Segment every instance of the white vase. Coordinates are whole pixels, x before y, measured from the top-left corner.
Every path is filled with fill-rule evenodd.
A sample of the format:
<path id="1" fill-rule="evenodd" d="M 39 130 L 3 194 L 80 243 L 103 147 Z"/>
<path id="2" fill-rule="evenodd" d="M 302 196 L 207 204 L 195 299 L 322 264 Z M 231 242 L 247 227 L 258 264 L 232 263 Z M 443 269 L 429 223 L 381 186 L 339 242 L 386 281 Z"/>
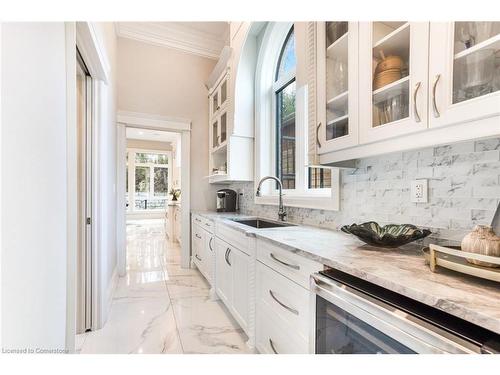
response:
<path id="1" fill-rule="evenodd" d="M 500 257 L 500 237 L 495 234 L 490 226 L 482 225 L 477 225 L 471 233 L 467 234 L 463 239 L 461 245 L 462 251 L 491 256 Z M 489 267 L 500 267 L 500 265 L 480 261 L 471 259 L 467 259 L 468 262 L 478 265 Z"/>

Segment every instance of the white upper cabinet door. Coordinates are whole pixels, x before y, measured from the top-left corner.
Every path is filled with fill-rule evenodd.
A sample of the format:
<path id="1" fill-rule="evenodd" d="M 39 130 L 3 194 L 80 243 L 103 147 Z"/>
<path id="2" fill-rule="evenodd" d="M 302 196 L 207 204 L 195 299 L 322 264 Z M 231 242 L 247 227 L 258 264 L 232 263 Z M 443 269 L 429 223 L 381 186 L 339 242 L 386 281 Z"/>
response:
<path id="1" fill-rule="evenodd" d="M 437 127 L 489 118 L 500 115 L 500 22 L 450 22 L 448 23 L 431 23 L 430 32 L 430 60 L 429 73 L 430 91 L 429 95 L 430 121 L 430 127 Z M 500 129 L 500 123 L 492 121 L 492 126 L 497 126 L 497 133 Z"/>
<path id="2" fill-rule="evenodd" d="M 322 154 L 353 146 L 358 144 L 358 22 L 352 22 L 338 21 L 336 22 L 317 22 L 317 44 L 316 48 L 317 58 L 317 123 L 316 138 L 318 154 Z"/>
<path id="3" fill-rule="evenodd" d="M 427 101 L 428 79 L 429 23 L 419 22 L 362 22 L 359 26 L 359 61 L 360 143 L 365 144 L 427 129 L 428 125 L 428 112 Z"/>

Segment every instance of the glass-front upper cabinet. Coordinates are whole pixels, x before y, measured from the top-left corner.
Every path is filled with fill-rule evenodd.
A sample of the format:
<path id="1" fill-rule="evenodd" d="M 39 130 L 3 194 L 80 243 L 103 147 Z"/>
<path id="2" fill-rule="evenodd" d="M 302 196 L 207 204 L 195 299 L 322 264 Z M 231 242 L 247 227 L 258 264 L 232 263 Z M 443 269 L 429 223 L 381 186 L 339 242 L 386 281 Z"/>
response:
<path id="1" fill-rule="evenodd" d="M 430 126 L 434 127 L 469 121 L 477 119 L 485 119 L 500 115 L 500 22 L 479 22 L 470 22 L 432 23 L 430 30 L 430 71 L 429 78 L 431 86 L 429 96 L 430 118 Z"/>
<path id="2" fill-rule="evenodd" d="M 360 109 L 360 143 L 368 143 L 426 129 L 427 125 L 427 95 L 429 23 L 400 21 L 392 22 L 364 22 L 360 24 L 359 41 Z"/>
<path id="3" fill-rule="evenodd" d="M 358 88 L 358 22 L 334 21 L 336 22 L 317 22 L 316 40 L 317 68 L 316 78 L 317 90 L 317 115 L 318 121 L 316 133 L 317 150 L 319 154 L 331 152 L 358 144 L 358 102 L 357 98 Z"/>

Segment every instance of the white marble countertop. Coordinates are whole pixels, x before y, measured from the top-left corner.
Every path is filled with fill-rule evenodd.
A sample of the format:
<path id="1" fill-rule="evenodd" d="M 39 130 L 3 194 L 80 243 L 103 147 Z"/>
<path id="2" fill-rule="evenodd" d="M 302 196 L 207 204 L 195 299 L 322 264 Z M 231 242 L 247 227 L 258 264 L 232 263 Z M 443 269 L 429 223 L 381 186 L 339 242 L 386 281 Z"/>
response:
<path id="1" fill-rule="evenodd" d="M 419 246 L 411 245 L 396 249 L 386 249 L 366 245 L 355 237 L 336 231 L 301 225 L 268 229 L 256 229 L 235 222 L 229 219 L 237 217 L 253 217 L 232 213 L 194 212 L 207 218 L 215 220 L 263 240 L 271 242 L 285 249 L 317 261 L 325 265 L 350 274 L 444 311 L 458 317 L 500 334 L 500 288 L 498 284 L 439 268 L 439 272 L 433 273 L 425 263 L 424 258 Z"/>

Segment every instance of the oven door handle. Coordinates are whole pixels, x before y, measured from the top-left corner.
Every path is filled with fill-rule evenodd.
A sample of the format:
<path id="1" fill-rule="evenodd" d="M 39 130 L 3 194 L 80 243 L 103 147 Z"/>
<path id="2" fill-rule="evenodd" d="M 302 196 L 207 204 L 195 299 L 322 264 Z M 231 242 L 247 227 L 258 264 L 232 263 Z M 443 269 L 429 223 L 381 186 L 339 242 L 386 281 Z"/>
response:
<path id="1" fill-rule="evenodd" d="M 446 337 L 440 334 L 438 328 L 415 317 L 410 315 L 405 312 L 339 282 L 316 273 L 311 276 L 311 291 L 336 306 L 418 353 L 477 353 L 480 349 L 467 347 L 460 342 L 453 341 L 450 335 Z"/>

